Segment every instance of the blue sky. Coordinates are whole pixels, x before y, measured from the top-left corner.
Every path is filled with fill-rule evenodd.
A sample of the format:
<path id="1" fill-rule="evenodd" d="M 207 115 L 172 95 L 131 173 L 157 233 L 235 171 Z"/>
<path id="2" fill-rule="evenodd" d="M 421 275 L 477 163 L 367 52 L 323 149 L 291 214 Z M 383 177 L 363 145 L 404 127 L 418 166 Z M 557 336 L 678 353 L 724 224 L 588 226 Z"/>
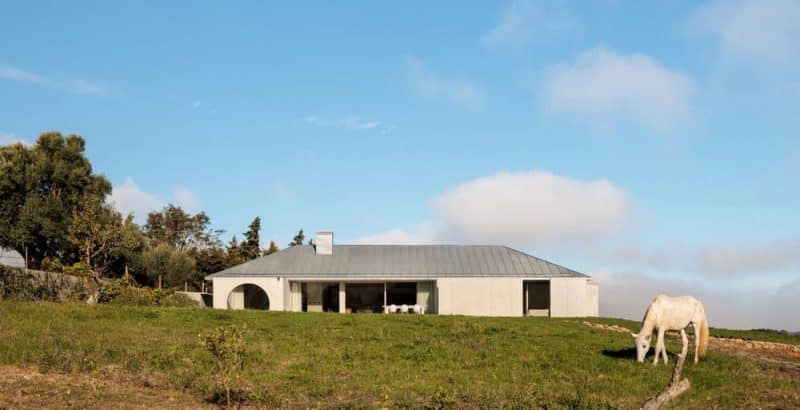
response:
<path id="1" fill-rule="evenodd" d="M 705 298 L 719 324 L 738 327 L 767 326 L 800 329 L 799 318 L 782 312 L 800 309 L 800 190 L 800 0 L 712 2 L 530 1 L 488 3 L 287 2 L 282 4 L 201 2 L 167 5 L 156 2 L 25 2 L 0 6 L 0 142 L 33 141 L 40 132 L 52 129 L 84 136 L 93 165 L 114 183 L 117 208 L 141 215 L 170 201 L 209 213 L 215 226 L 239 234 L 257 214 L 263 221 L 262 238 L 286 243 L 298 228 L 335 230 L 337 242 L 504 243 L 591 274 L 601 283 L 602 313 L 637 317 L 655 293 L 695 293 Z"/>

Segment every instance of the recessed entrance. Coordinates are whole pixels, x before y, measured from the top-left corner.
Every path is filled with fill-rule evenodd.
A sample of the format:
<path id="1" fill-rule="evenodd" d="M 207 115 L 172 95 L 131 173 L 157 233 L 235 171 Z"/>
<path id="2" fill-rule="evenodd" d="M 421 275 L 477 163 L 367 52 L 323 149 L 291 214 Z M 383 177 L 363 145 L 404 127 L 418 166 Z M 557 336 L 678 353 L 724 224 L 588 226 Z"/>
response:
<path id="1" fill-rule="evenodd" d="M 264 290 L 257 285 L 249 284 L 244 284 L 238 286 L 232 290 L 228 297 L 228 308 L 233 309 L 245 309 L 268 310 L 270 305 L 268 296 Z"/>
<path id="2" fill-rule="evenodd" d="M 523 281 L 523 287 L 524 309 L 523 314 L 527 316 L 550 316 L 550 282 L 545 280 L 546 281 Z"/>

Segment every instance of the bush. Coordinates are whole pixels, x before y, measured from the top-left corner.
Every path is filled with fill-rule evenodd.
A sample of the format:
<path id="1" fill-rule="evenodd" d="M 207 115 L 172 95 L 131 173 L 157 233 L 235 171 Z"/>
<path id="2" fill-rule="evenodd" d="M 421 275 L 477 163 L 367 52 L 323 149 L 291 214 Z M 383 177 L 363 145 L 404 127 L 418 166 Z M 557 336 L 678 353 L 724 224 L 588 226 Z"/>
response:
<path id="1" fill-rule="evenodd" d="M 135 281 L 129 277 L 122 277 L 122 278 L 106 281 L 101 288 L 98 295 L 97 303 L 105 303 L 119 305 L 146 306 L 185 307 L 198 307 L 196 303 L 184 295 L 175 293 L 174 289 L 153 289 L 137 287 Z"/>
<path id="2" fill-rule="evenodd" d="M 200 344 L 216 358 L 214 373 L 218 376 L 216 381 L 219 388 L 225 392 L 226 406 L 231 407 L 231 391 L 238 380 L 240 371 L 244 368 L 244 361 L 246 350 L 244 337 L 246 330 L 245 326 L 228 325 L 218 327 L 200 336 Z"/>
<path id="3" fill-rule="evenodd" d="M 73 294 L 81 290 L 75 285 L 59 277 L 53 277 L 48 275 L 42 278 L 20 269 L 0 266 L 0 299 L 8 299 L 30 301 L 61 301 L 64 294 Z"/>

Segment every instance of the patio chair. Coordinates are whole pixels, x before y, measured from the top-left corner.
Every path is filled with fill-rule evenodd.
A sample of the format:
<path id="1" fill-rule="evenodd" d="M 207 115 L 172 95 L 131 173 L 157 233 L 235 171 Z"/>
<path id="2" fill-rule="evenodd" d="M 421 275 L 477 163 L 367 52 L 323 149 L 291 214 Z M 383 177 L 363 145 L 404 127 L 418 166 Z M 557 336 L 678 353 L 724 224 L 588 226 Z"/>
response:
<path id="1" fill-rule="evenodd" d="M 423 314 L 421 305 L 417 304 L 416 304 L 412 306 L 412 311 L 416 314 Z"/>
<path id="2" fill-rule="evenodd" d="M 393 304 L 392 304 L 388 306 L 388 313 L 397 313 L 397 305 Z"/>
<path id="3" fill-rule="evenodd" d="M 404 304 L 400 306 L 400 309 L 401 313 L 405 314 L 409 313 L 409 309 L 408 305 Z"/>

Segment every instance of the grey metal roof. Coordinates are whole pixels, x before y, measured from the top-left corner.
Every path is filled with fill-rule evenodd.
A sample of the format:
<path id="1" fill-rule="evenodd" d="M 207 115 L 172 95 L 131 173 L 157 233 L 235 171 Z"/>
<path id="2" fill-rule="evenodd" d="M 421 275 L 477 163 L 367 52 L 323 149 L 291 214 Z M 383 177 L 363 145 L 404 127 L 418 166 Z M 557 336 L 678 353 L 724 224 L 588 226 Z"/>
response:
<path id="1" fill-rule="evenodd" d="M 6 248 L 0 248 L 0 265 L 19 268 L 25 268 L 25 261 L 23 256 L 18 252 L 12 249 Z"/>
<path id="2" fill-rule="evenodd" d="M 317 255 L 312 246 L 302 245 L 288 248 L 208 276 L 206 278 L 238 276 L 276 276 L 309 278 L 318 277 L 372 278 L 383 277 L 425 277 L 429 278 L 446 277 L 504 276 L 523 277 L 588 277 L 583 274 L 504 246 L 421 245 L 334 245 L 332 255 Z"/>

